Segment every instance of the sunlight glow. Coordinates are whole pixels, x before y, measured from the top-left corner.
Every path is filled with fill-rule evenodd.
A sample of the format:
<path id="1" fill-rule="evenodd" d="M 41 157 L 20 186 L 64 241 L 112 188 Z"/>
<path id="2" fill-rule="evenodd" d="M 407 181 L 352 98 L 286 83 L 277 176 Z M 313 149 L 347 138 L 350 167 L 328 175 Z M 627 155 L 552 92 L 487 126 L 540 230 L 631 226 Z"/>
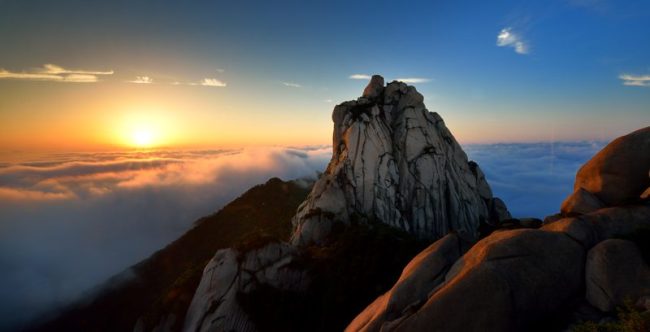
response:
<path id="1" fill-rule="evenodd" d="M 145 129 L 139 129 L 135 131 L 134 131 L 132 139 L 133 139 L 133 145 L 139 147 L 150 147 L 155 144 L 154 136 L 151 130 Z"/>

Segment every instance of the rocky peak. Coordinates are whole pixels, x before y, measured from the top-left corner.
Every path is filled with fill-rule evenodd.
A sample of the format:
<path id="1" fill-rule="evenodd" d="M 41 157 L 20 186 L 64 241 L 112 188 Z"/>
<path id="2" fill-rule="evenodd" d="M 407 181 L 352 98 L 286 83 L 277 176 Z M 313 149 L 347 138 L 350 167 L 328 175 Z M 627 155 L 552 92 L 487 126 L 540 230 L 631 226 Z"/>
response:
<path id="1" fill-rule="evenodd" d="M 367 222 L 382 222 L 425 238 L 439 238 L 453 230 L 466 240 L 477 240 L 480 221 L 490 222 L 490 215 L 510 217 L 506 210 L 494 214 L 489 207 L 505 207 L 499 200 L 497 205 L 478 165 L 471 162 L 437 113 L 428 111 L 423 102 L 423 96 L 413 87 L 402 82 L 394 81 L 385 86 L 382 76 L 374 75 L 360 98 L 337 105 L 333 111 L 333 156 L 323 176 L 318 180 L 308 198 L 299 208 L 293 222 L 295 229 L 292 241 L 297 244 L 319 243 L 329 234 L 334 223 Z"/>
<path id="2" fill-rule="evenodd" d="M 378 75 L 373 75 L 369 83 L 364 90 L 363 95 L 363 97 L 370 98 L 368 99 L 373 99 L 381 95 L 382 90 L 383 92 L 384 86 L 384 79 L 382 76 Z"/>

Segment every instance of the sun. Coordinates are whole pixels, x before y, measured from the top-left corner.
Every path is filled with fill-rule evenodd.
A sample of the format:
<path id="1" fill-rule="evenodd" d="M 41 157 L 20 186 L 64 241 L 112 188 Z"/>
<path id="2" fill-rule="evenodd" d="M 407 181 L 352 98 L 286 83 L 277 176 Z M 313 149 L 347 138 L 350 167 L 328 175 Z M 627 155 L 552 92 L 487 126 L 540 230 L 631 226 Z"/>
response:
<path id="1" fill-rule="evenodd" d="M 141 128 L 133 131 L 132 136 L 132 145 L 142 148 L 152 147 L 155 143 L 155 139 L 154 135 L 152 131 L 148 129 Z"/>

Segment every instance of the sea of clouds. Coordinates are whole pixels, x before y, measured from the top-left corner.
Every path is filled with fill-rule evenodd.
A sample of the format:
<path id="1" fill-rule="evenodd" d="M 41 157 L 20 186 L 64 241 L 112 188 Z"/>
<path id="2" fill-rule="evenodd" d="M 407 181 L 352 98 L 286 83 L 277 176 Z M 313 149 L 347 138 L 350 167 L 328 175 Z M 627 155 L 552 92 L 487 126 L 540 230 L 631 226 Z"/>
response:
<path id="1" fill-rule="evenodd" d="M 103 281 L 163 247 L 186 231 L 197 218 L 212 213 L 253 186 L 274 177 L 289 179 L 312 177 L 324 170 L 331 155 L 331 147 L 283 147 L 224 150 L 74 153 L 49 155 L 32 160 L 14 161 L 0 161 L 0 264 L 3 268 L 0 281 L 0 330 L 18 326 L 44 312 L 68 303 Z M 604 146 L 603 142 L 567 142 L 558 143 L 468 145 L 464 147 L 470 159 L 477 161 L 485 173 L 495 195 L 503 198 L 514 216 L 540 217 L 557 212 L 561 202 L 572 190 L 573 180 L 578 167 Z"/>

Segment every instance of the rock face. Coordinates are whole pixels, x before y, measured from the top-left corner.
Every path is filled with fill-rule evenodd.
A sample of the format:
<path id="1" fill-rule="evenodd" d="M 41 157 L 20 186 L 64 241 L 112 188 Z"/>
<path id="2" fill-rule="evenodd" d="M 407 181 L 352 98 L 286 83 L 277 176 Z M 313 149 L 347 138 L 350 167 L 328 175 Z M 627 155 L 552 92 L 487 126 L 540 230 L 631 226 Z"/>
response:
<path id="1" fill-rule="evenodd" d="M 644 192 L 650 185 L 650 179 L 649 174 L 650 164 L 650 126 L 615 139 L 579 169 L 574 186 L 574 194 L 565 200 L 561 209 L 564 214 L 591 212 L 601 204 L 605 206 L 615 206 L 636 201 L 642 196 Z M 585 192 L 593 194 L 590 198 Z"/>
<path id="2" fill-rule="evenodd" d="M 259 249 L 243 254 L 233 249 L 227 249 L 219 250 L 205 268 L 203 276 L 188 310 L 183 330 L 188 332 L 209 331 L 258 331 L 237 300 L 238 293 L 247 293 L 254 290 L 261 284 L 267 284 L 281 289 L 294 290 L 299 290 L 305 287 L 308 282 L 303 272 L 290 268 L 290 264 L 294 258 L 293 254 L 295 250 L 291 245 L 279 243 L 271 243 Z"/>
<path id="3" fill-rule="evenodd" d="M 437 239 L 454 230 L 465 240 L 474 241 L 478 238 L 478 228 L 481 221 L 499 223 L 494 218 L 510 218 L 500 201 L 494 204 L 491 190 L 477 164 L 468 161 L 467 157 L 438 114 L 427 110 L 423 102 L 423 97 L 414 87 L 395 81 L 383 87 L 383 77 L 375 75 L 362 96 L 355 101 L 348 101 L 336 106 L 331 117 L 334 121 L 333 156 L 323 176 L 318 180 L 308 198 L 299 208 L 293 222 L 296 228 L 293 237 L 293 243 L 302 245 L 322 242 L 336 222 L 377 221 L 399 228 L 423 238 Z M 492 213 L 489 206 L 497 206 L 501 210 Z"/>
<path id="4" fill-rule="evenodd" d="M 378 298 L 351 322 L 346 331 L 378 331 L 385 322 L 393 320 L 412 308 L 416 308 L 426 301 L 428 294 L 445 280 L 445 275 L 453 264 L 464 252 L 464 244 L 456 234 L 449 234 L 433 244 L 419 254 L 405 267 L 401 276 L 392 289 Z"/>
<path id="5" fill-rule="evenodd" d="M 581 246 L 566 236 L 537 230 L 515 230 L 497 232 L 479 242 L 454 264 L 444 277 L 444 281 L 436 288 L 426 293 L 427 298 L 421 305 L 407 308 L 382 324 L 358 324 L 360 317 L 354 320 L 347 330 L 354 331 L 508 331 L 525 330 L 538 320 L 560 308 L 580 291 L 582 283 L 582 263 L 585 253 Z"/>
<path id="6" fill-rule="evenodd" d="M 617 306 L 623 306 L 626 299 L 634 303 L 644 296 L 650 296 L 650 268 L 643 258 L 637 246 L 633 242 L 619 239 L 610 239 L 600 243 L 589 251 L 586 264 L 586 298 L 590 304 L 602 311 L 607 312 L 614 311 Z"/>
<path id="7" fill-rule="evenodd" d="M 650 202 L 638 199 L 647 186 L 648 159 L 650 148 L 645 145 L 650 131 L 646 128 L 614 141 L 584 166 L 578 174 L 575 193 L 563 203 L 574 217 L 558 218 L 554 217 L 540 229 L 510 230 L 498 230 L 477 243 L 453 264 L 441 281 L 440 275 L 459 254 L 458 250 L 453 250 L 453 236 L 449 235 L 422 252 L 407 265 L 401 278 L 390 291 L 378 298 L 364 310 L 348 325 L 347 331 L 518 331 L 540 329 L 540 324 L 559 323 L 555 320 L 581 306 L 594 311 L 612 311 L 627 298 L 634 303 L 645 303 L 649 297 L 650 271 L 635 243 L 615 238 L 623 236 L 641 236 L 650 229 Z M 618 169 L 615 162 L 623 163 Z"/>
<path id="8" fill-rule="evenodd" d="M 439 274 L 449 262 L 442 259 L 440 255 L 453 259 L 458 255 L 458 251 L 449 250 L 451 235 L 440 240 L 417 256 L 406 267 L 403 275 L 393 288 L 373 302 L 350 323 L 346 331 L 516 331 L 529 329 L 548 317 L 552 317 L 566 310 L 565 306 L 578 301 L 586 280 L 588 292 L 593 293 L 591 302 L 602 310 L 618 304 L 627 294 L 633 302 L 646 293 L 650 279 L 647 274 L 647 267 L 638 254 L 631 251 L 615 257 L 618 263 L 610 265 L 614 254 L 610 252 L 605 264 L 600 246 L 608 243 L 607 239 L 620 235 L 631 234 L 650 227 L 650 206 L 639 206 L 608 208 L 575 218 L 565 218 L 536 230 L 497 231 L 479 242 L 453 264 L 442 281 L 434 282 L 440 278 Z M 429 280 L 428 286 L 400 295 L 401 284 L 408 282 L 407 275 L 417 275 L 417 280 Z M 391 308 L 389 299 L 395 296 L 406 299 L 408 304 Z M 587 258 L 587 251 L 597 244 L 589 253 L 591 262 Z M 589 275 L 600 275 L 593 281 Z M 598 301 L 602 301 L 608 305 L 600 305 Z M 471 312 L 471 319 L 466 318 Z M 585 263 L 587 271 L 585 280 Z"/>

